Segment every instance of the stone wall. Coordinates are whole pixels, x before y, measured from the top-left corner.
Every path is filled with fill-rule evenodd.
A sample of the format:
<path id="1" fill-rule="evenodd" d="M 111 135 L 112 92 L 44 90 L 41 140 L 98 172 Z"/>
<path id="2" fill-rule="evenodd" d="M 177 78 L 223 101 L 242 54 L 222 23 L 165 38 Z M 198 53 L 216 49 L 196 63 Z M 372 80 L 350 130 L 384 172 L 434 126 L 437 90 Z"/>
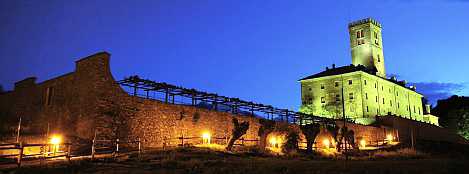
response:
<path id="1" fill-rule="evenodd" d="M 202 133 L 207 132 L 211 134 L 211 141 L 215 143 L 224 144 L 226 140 L 231 134 L 233 127 L 232 119 L 237 118 L 240 122 L 245 121 L 249 122 L 250 126 L 246 134 L 242 138 L 246 140 L 258 140 L 259 118 L 237 115 L 189 106 L 169 104 L 154 100 L 141 98 L 128 95 L 116 82 L 112 76 L 109 66 L 109 60 L 110 54 L 103 52 L 86 57 L 77 61 L 75 71 L 56 78 L 39 83 L 35 83 L 35 78 L 29 78 L 18 83 L 14 90 L 0 95 L 0 116 L 4 130 L 3 131 L 11 134 L 14 130 L 19 116 L 23 119 L 23 133 L 40 135 L 44 135 L 49 124 L 50 133 L 59 133 L 71 137 L 88 140 L 92 139 L 96 133 L 98 139 L 110 139 L 119 138 L 125 140 L 133 140 L 140 138 L 145 141 L 145 146 L 160 147 L 164 145 L 178 145 L 181 141 L 179 137 L 193 138 L 184 142 L 190 144 L 200 144 Z M 355 125 L 349 125 L 356 131 L 356 136 L 383 139 L 382 129 L 367 126 Z M 299 127 L 293 124 L 277 123 L 277 131 L 292 130 L 300 133 Z M 257 144 L 257 141 L 245 141 L 245 144 Z"/>

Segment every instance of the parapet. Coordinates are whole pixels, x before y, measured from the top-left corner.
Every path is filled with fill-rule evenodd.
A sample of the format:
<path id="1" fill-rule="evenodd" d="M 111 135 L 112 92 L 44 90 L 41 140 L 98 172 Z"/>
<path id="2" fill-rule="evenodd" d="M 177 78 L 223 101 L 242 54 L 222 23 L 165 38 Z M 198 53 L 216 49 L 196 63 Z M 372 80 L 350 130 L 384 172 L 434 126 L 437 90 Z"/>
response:
<path id="1" fill-rule="evenodd" d="M 14 88 L 15 90 L 29 87 L 34 86 L 36 83 L 37 78 L 35 77 L 29 77 L 24 79 L 20 81 L 19 81 L 14 84 Z"/>
<path id="2" fill-rule="evenodd" d="M 365 18 L 367 19 L 363 19 L 351 22 L 351 24 L 350 22 L 348 26 L 349 28 L 359 25 L 369 23 L 371 23 L 380 28 L 382 28 L 381 24 L 378 21 L 371 18 Z"/>

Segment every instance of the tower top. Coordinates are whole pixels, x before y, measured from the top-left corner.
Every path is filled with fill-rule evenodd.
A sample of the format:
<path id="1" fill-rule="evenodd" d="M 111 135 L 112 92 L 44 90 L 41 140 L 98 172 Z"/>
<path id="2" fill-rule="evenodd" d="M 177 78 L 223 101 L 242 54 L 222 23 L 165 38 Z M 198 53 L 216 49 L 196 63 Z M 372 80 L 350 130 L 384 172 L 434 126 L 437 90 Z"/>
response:
<path id="1" fill-rule="evenodd" d="M 366 18 L 364 19 L 363 19 L 351 22 L 351 24 L 350 22 L 348 26 L 349 28 L 359 25 L 369 23 L 371 23 L 380 28 L 382 28 L 381 24 L 378 21 L 371 18 Z"/>

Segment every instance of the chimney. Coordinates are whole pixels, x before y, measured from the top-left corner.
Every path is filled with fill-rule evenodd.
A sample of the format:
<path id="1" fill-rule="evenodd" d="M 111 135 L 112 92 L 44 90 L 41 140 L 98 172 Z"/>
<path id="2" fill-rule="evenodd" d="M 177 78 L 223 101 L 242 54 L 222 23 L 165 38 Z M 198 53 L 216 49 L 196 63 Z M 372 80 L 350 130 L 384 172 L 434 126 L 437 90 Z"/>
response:
<path id="1" fill-rule="evenodd" d="M 425 104 L 425 111 L 426 113 L 424 114 L 431 114 L 431 105 L 429 104 Z"/>
<path id="2" fill-rule="evenodd" d="M 335 64 L 332 64 L 332 69 L 335 69 Z"/>

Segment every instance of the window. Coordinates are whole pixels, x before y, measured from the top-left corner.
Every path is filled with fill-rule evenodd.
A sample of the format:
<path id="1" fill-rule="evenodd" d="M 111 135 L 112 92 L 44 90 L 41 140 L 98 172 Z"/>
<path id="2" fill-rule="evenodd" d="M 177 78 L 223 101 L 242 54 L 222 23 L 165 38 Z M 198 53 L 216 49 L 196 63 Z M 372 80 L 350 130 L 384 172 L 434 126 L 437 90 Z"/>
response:
<path id="1" fill-rule="evenodd" d="M 380 61 L 380 55 L 379 54 L 377 55 L 378 61 L 379 63 Z"/>
<path id="2" fill-rule="evenodd" d="M 378 39 L 378 35 L 376 31 L 375 30 L 374 35 L 375 39 Z"/>
<path id="3" fill-rule="evenodd" d="M 396 95 L 399 96 L 399 94 L 400 93 L 396 92 Z"/>
<path id="4" fill-rule="evenodd" d="M 321 97 L 321 103 L 325 103 L 325 97 Z"/>
<path id="5" fill-rule="evenodd" d="M 348 84 L 351 85 L 352 85 L 352 80 L 348 80 Z"/>
<path id="6" fill-rule="evenodd" d="M 339 82 L 335 82 L 335 87 L 338 87 L 339 86 Z"/>
<path id="7" fill-rule="evenodd" d="M 364 85 L 367 85 L 367 81 L 365 79 L 364 81 Z"/>
<path id="8" fill-rule="evenodd" d="M 390 100 L 390 105 L 392 108 L 392 100 Z"/>
<path id="9" fill-rule="evenodd" d="M 365 98 L 368 99 L 368 96 L 366 92 L 365 94 Z"/>
<path id="10" fill-rule="evenodd" d="M 377 83 L 375 83 L 374 87 L 377 88 Z"/>
<path id="11" fill-rule="evenodd" d="M 323 83 L 322 85 L 321 83 L 321 89 L 324 89 L 325 88 Z"/>
<path id="12" fill-rule="evenodd" d="M 416 113 L 416 109 L 414 105 L 413 107 L 414 113 Z"/>
<path id="13" fill-rule="evenodd" d="M 313 90 L 311 89 L 313 88 L 309 88 L 309 91 Z"/>
<path id="14" fill-rule="evenodd" d="M 363 30 L 359 30 L 359 32 L 358 30 L 356 34 L 357 38 L 360 38 L 364 37 Z"/>
<path id="15" fill-rule="evenodd" d="M 384 86 L 382 86 L 382 91 L 384 91 Z"/>
<path id="16" fill-rule="evenodd" d="M 391 91 L 391 88 L 389 88 L 389 93 L 393 93 Z"/>
<path id="17" fill-rule="evenodd" d="M 52 98 L 54 93 L 53 88 L 54 87 L 47 87 L 46 89 L 45 104 L 48 106 L 52 104 Z"/>
<path id="18" fill-rule="evenodd" d="M 376 96 L 376 102 L 378 102 L 378 96 Z"/>
<path id="19" fill-rule="evenodd" d="M 385 104 L 385 99 L 383 97 L 382 103 Z"/>
<path id="20" fill-rule="evenodd" d="M 369 112 L 369 108 L 370 107 L 366 106 L 366 111 Z"/>
<path id="21" fill-rule="evenodd" d="M 397 106 L 399 109 L 400 107 L 400 105 L 398 101 Z"/>
<path id="22" fill-rule="evenodd" d="M 354 98 L 353 93 L 349 93 L 349 99 L 353 100 Z"/>
<path id="23" fill-rule="evenodd" d="M 340 95 L 337 94 L 335 97 L 336 97 L 336 101 L 340 101 Z"/>

